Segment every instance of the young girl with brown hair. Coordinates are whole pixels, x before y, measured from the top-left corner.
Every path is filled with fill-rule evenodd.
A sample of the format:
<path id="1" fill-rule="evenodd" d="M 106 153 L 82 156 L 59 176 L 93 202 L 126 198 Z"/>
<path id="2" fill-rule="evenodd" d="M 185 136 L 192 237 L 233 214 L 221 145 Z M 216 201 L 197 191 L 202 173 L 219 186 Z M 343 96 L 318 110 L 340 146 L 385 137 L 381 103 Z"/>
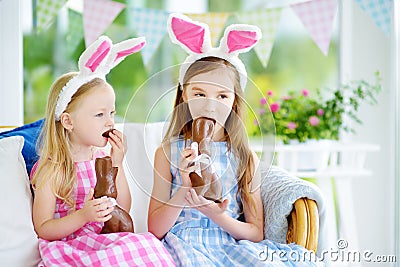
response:
<path id="1" fill-rule="evenodd" d="M 190 54 L 180 67 L 179 80 L 174 108 L 168 129 L 161 146 L 156 150 L 154 166 L 154 184 L 149 207 L 148 222 L 149 231 L 162 240 L 178 266 L 252 266 L 277 265 L 292 265 L 291 261 L 286 263 L 277 256 L 281 250 L 303 253 L 305 249 L 295 245 L 278 244 L 264 239 L 263 210 L 260 192 L 260 174 L 258 170 L 259 161 L 256 155 L 249 147 L 244 122 L 245 103 L 243 95 L 247 80 L 246 70 L 238 55 L 251 49 L 262 35 L 256 26 L 239 24 L 227 27 L 218 48 L 212 48 L 207 25 L 192 21 L 188 17 L 178 14 L 171 14 L 168 24 L 171 39 Z M 196 164 L 199 156 L 192 143 L 194 138 L 193 121 L 203 117 L 214 120 L 215 124 L 209 147 L 210 155 L 201 161 L 215 173 L 222 188 L 221 202 L 215 202 L 198 193 L 192 186 L 191 173 L 196 172 L 203 175 L 202 165 Z"/>

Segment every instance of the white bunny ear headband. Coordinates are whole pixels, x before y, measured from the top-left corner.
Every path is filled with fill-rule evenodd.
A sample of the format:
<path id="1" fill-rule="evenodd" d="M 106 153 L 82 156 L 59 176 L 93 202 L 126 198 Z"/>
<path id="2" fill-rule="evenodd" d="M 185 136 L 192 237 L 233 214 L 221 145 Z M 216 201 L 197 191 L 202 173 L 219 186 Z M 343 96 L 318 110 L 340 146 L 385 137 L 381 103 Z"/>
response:
<path id="1" fill-rule="evenodd" d="M 141 50 L 144 46 L 146 42 L 144 37 L 135 38 L 129 39 L 113 45 L 111 40 L 106 36 L 101 36 L 84 51 L 81 55 L 78 62 L 79 74 L 67 82 L 59 94 L 55 110 L 55 120 L 59 121 L 62 113 L 64 112 L 72 97 L 81 86 L 89 82 L 95 78 L 100 78 L 104 80 L 107 74 L 126 57 Z"/>
<path id="2" fill-rule="evenodd" d="M 179 74 L 179 82 L 182 86 L 185 74 L 191 64 L 200 59 L 211 56 L 224 59 L 232 64 L 238 70 L 240 77 L 240 84 L 243 91 L 245 90 L 247 79 L 247 74 L 245 66 L 238 56 L 241 53 L 247 52 L 254 47 L 262 35 L 260 30 L 257 26 L 244 24 L 233 24 L 227 27 L 218 47 L 214 49 L 211 45 L 209 28 L 207 24 L 196 22 L 181 14 L 174 14 L 169 15 L 168 24 L 168 30 L 172 42 L 181 46 L 189 55 L 181 66 Z"/>

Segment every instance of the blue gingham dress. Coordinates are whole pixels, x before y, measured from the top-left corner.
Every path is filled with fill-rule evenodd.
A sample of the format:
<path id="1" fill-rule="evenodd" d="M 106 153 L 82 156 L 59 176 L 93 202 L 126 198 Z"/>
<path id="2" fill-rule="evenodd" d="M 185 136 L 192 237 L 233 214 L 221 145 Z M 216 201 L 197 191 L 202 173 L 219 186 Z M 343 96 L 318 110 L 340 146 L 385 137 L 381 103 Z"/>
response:
<path id="1" fill-rule="evenodd" d="M 173 257 L 177 266 L 291 266 L 323 266 L 323 264 L 314 258 L 313 254 L 302 247 L 294 244 L 281 244 L 267 240 L 257 243 L 246 240 L 237 240 L 200 212 L 195 209 L 189 208 L 183 208 L 175 224 L 165 236 L 162 241 L 164 245 Z M 223 185 L 223 199 L 229 199 L 229 206 L 225 212 L 235 219 L 238 219 L 242 210 L 241 200 L 237 193 L 237 179 L 236 170 L 238 165 L 232 153 L 228 150 L 226 142 L 212 142 L 211 148 L 212 154 L 212 161 L 217 173 L 221 180 Z M 170 168 L 172 176 L 171 198 L 176 192 L 182 183 L 182 179 L 179 173 L 178 166 L 180 158 L 180 152 L 191 143 L 182 139 L 177 139 L 171 142 L 171 164 Z"/>

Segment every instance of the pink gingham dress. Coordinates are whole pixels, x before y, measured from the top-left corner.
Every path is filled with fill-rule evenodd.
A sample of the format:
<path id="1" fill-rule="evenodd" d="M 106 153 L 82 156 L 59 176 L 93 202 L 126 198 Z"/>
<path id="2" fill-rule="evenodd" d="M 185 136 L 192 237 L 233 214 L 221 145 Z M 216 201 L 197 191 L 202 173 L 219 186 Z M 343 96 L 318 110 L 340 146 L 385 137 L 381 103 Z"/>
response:
<path id="1" fill-rule="evenodd" d="M 173 259 L 160 241 L 155 236 L 150 233 L 132 233 L 126 232 L 106 234 L 100 234 L 103 224 L 95 222 L 90 222 L 72 234 L 58 241 L 50 241 L 39 238 L 39 249 L 42 260 L 39 266 L 143 266 L 175 266 Z M 88 193 L 90 188 L 94 188 L 96 183 L 95 167 L 94 160 L 79 162 L 75 162 L 75 166 L 77 174 L 76 203 L 76 210 L 83 208 L 85 198 Z M 54 218 L 62 218 L 68 214 L 68 207 L 61 201 L 57 198 Z M 96 152 L 94 157 L 104 157 L 104 152 Z M 36 170 L 36 166 L 32 169 L 32 174 Z"/>

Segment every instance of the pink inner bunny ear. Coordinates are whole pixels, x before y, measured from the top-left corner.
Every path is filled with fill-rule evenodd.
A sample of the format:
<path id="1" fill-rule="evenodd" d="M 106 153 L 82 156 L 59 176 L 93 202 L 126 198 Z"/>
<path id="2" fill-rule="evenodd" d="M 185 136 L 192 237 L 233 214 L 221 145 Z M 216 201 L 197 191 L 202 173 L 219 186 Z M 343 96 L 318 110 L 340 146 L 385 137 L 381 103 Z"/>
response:
<path id="1" fill-rule="evenodd" d="M 87 62 L 86 61 L 85 67 L 89 68 L 92 72 L 96 72 L 95 71 L 100 64 L 108 54 L 111 48 L 111 44 L 109 42 L 105 41 L 104 40 L 92 55 Z"/>
<path id="2" fill-rule="evenodd" d="M 173 17 L 171 21 L 171 28 L 177 40 L 188 48 L 195 53 L 202 53 L 202 47 L 204 40 L 205 31 L 204 27 L 198 25 L 177 17 Z"/>
<path id="3" fill-rule="evenodd" d="M 122 57 L 125 57 L 129 55 L 137 52 L 141 50 L 145 44 L 145 42 L 141 42 L 141 43 L 131 48 L 124 50 L 118 52 L 114 61 L 116 61 Z"/>
<path id="4" fill-rule="evenodd" d="M 231 53 L 239 50 L 248 48 L 254 45 L 258 40 L 257 33 L 253 31 L 249 31 L 231 30 L 228 35 L 227 40 L 228 53 Z"/>

